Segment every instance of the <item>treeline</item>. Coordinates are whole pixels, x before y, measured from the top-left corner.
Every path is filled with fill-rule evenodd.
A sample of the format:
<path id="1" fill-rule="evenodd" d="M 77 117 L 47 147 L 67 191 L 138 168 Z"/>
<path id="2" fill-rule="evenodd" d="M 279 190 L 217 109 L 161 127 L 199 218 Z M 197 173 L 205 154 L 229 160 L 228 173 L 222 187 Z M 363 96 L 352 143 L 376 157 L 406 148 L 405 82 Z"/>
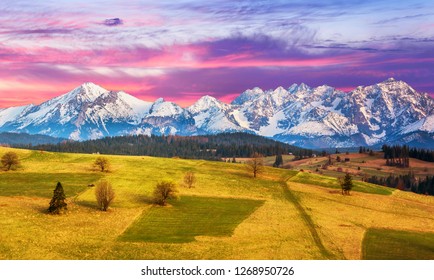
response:
<path id="1" fill-rule="evenodd" d="M 423 179 L 417 178 L 411 173 L 404 175 L 390 175 L 387 177 L 383 177 L 373 176 L 369 178 L 365 179 L 365 181 L 375 184 L 389 187 L 407 191 L 411 191 L 415 193 L 421 194 L 434 195 L 434 176 L 427 176 Z"/>
<path id="2" fill-rule="evenodd" d="M 434 162 L 434 152 L 433 150 L 417 148 L 409 148 L 409 146 L 405 145 L 402 146 L 398 145 L 391 146 L 387 145 L 383 145 L 382 150 L 384 153 L 384 157 L 386 160 L 386 165 L 390 166 L 405 167 L 409 167 L 409 157 L 414 158 L 430 162 Z"/>
<path id="3" fill-rule="evenodd" d="M 425 149 L 411 148 L 409 152 L 409 156 L 412 158 L 414 158 L 429 162 L 434 162 L 434 150 Z"/>
<path id="4" fill-rule="evenodd" d="M 25 133 L 0 132 L 0 145 L 7 146 L 29 146 L 48 143 L 51 144 L 56 144 L 66 139 L 52 137 L 44 135 L 37 135 L 39 134 L 32 135 Z"/>
<path id="5" fill-rule="evenodd" d="M 384 157 L 386 160 L 386 165 L 389 166 L 403 167 L 405 168 L 410 166 L 409 159 L 410 156 L 409 151 L 409 146 L 405 145 L 402 146 L 398 145 L 391 146 L 385 145 L 382 146 L 382 150 L 384 153 Z"/>
<path id="6" fill-rule="evenodd" d="M 65 141 L 58 144 L 39 145 L 28 148 L 56 152 L 81 153 L 94 153 L 124 155 L 137 155 L 163 157 L 176 157 L 194 159 L 221 160 L 221 158 L 238 157 L 249 157 L 256 152 L 268 156 L 275 155 L 279 153 L 290 153 L 311 156 L 313 150 L 307 150 L 256 135 L 244 133 L 223 133 L 223 134 L 200 136 L 150 136 L 142 135 L 111 137 L 80 142 Z"/>

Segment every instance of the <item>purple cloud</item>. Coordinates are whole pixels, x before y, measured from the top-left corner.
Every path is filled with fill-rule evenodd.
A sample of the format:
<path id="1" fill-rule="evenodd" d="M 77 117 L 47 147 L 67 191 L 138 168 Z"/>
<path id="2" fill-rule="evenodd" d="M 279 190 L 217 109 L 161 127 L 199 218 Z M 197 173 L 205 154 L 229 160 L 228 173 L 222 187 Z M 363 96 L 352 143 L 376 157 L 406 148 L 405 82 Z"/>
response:
<path id="1" fill-rule="evenodd" d="M 124 21 L 119 18 L 113 18 L 109 19 L 106 19 L 103 24 L 107 26 L 115 26 L 122 25 Z"/>

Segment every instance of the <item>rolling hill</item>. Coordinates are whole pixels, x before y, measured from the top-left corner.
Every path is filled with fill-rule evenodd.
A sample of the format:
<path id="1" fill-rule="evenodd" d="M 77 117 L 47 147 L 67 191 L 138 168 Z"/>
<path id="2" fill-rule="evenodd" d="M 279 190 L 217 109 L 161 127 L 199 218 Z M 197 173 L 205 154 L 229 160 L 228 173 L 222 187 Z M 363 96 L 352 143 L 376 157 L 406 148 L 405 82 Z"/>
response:
<path id="1" fill-rule="evenodd" d="M 142 156 L 106 156 L 111 163 L 110 172 L 98 172 L 91 166 L 98 155 L 57 153 L 15 149 L 0 147 L 0 156 L 9 151 L 17 152 L 22 164 L 16 171 L 0 171 L 0 259 L 289 259 L 361 259 L 365 258 L 434 259 L 434 252 L 430 240 L 434 233 L 434 198 L 368 184 L 361 184 L 362 190 L 355 189 L 350 196 L 342 196 L 339 190 L 329 186 L 330 178 L 319 175 L 312 176 L 308 173 L 267 167 L 258 179 L 253 179 L 242 164 L 196 160 L 157 158 Z M 166 207 L 152 206 L 150 198 L 157 181 L 170 180 L 180 184 L 186 171 L 193 171 L 198 176 L 195 188 L 179 187 L 180 199 Z M 102 179 L 110 180 L 116 193 L 115 201 L 108 212 L 99 211 L 96 206 L 93 188 L 88 186 Z M 57 181 L 62 181 L 67 197 L 68 213 L 60 216 L 45 213 Z M 401 244 L 416 244 L 414 251 L 395 250 Z M 392 252 L 387 256 L 379 255 L 379 249 Z M 380 244 L 387 237 L 390 243 Z M 386 246 L 395 246 L 393 252 Z"/>

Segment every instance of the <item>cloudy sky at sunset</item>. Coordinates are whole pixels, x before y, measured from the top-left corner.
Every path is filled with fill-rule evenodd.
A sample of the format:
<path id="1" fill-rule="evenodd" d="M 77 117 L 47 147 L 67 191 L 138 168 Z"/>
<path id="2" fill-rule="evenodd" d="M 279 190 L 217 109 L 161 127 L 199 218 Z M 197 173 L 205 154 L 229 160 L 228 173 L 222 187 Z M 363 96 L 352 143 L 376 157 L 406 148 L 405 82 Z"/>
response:
<path id="1" fill-rule="evenodd" d="M 268 89 L 304 82 L 312 87 L 324 84 L 350 91 L 357 86 L 378 83 L 390 77 L 406 81 L 418 91 L 434 94 L 434 1 L 355 1 L 207 1 L 181 0 L 177 1 L 65 0 L 0 0 L 0 108 L 41 102 L 69 91 L 88 80 L 111 90 L 122 90 L 149 102 L 161 97 L 184 106 L 189 105 L 203 95 L 208 94 L 227 102 L 245 90 L 257 86 Z"/>

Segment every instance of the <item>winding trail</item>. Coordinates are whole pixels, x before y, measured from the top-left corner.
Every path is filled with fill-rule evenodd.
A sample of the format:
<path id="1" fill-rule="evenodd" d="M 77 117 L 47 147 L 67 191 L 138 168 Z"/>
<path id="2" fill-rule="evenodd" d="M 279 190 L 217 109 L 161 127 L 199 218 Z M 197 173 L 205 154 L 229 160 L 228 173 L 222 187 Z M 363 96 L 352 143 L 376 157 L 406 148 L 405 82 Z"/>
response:
<path id="1" fill-rule="evenodd" d="M 315 244 L 318 248 L 320 252 L 325 259 L 336 259 L 335 255 L 325 248 L 317 231 L 314 223 L 312 219 L 300 203 L 298 199 L 295 195 L 290 189 L 287 182 L 290 178 L 286 178 L 281 181 L 281 185 L 286 199 L 290 202 L 294 204 L 299 213 L 301 218 L 302 218 L 310 232 Z"/>

